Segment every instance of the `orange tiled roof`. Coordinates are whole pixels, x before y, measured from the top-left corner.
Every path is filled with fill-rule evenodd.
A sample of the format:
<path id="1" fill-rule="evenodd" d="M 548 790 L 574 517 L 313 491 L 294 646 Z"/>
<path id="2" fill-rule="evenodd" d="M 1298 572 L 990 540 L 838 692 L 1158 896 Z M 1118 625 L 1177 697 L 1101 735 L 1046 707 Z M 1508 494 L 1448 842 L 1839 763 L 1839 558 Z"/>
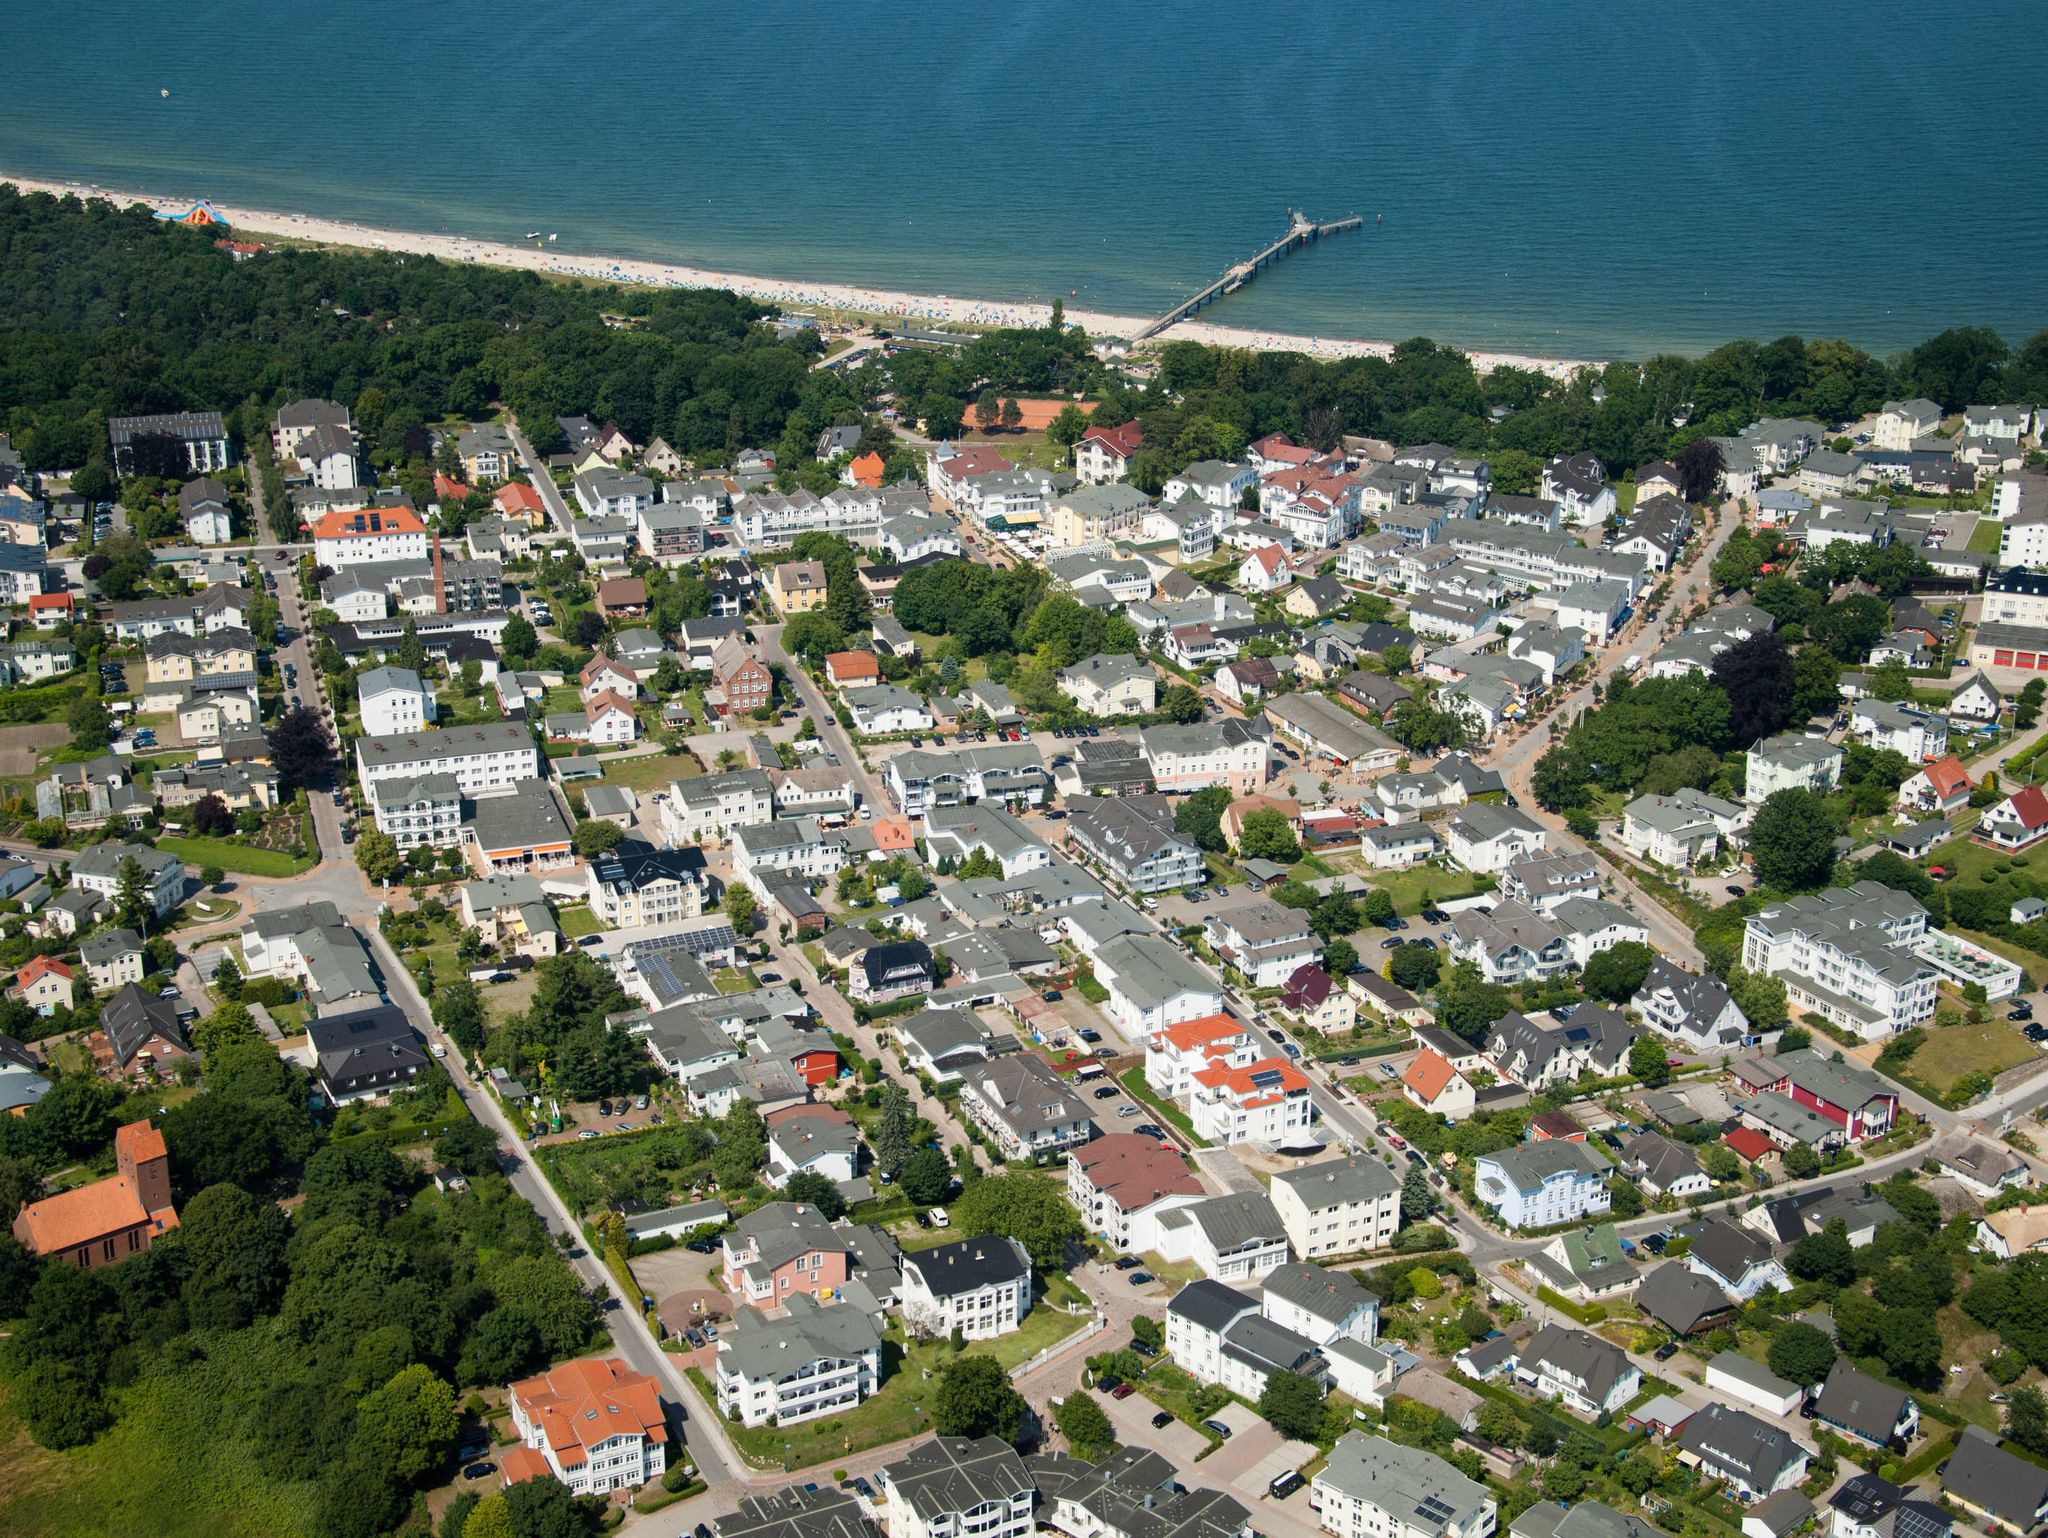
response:
<path id="1" fill-rule="evenodd" d="M 1970 788 L 1971 782 L 1967 771 L 1956 755 L 1949 755 L 1924 767 L 1923 771 L 1936 795 L 1944 799 Z"/>
<path id="2" fill-rule="evenodd" d="M 16 986 L 26 987 L 47 974 L 54 974 L 68 981 L 73 979 L 75 975 L 72 969 L 62 962 L 49 957 L 38 956 L 34 958 L 20 969 L 16 977 Z"/>
<path id="3" fill-rule="evenodd" d="M 1305 1075 L 1277 1056 L 1238 1068 L 1219 1065 L 1196 1071 L 1192 1078 L 1207 1088 L 1222 1088 L 1247 1109 L 1272 1104 L 1292 1093 L 1307 1091 L 1309 1083 Z"/>
<path id="4" fill-rule="evenodd" d="M 124 1154 L 131 1160 L 137 1163 L 157 1158 L 167 1158 L 167 1148 L 161 1129 L 146 1120 L 123 1125 L 117 1129 L 115 1140 L 116 1154 Z"/>
<path id="5" fill-rule="evenodd" d="M 1404 1085 L 1412 1089 L 1426 1102 L 1434 1102 L 1456 1075 L 1456 1070 L 1446 1058 L 1432 1049 L 1424 1048 L 1411 1062 L 1403 1078 Z"/>
<path id="6" fill-rule="evenodd" d="M 31 612 L 41 609 L 71 609 L 74 605 L 73 595 L 65 593 L 33 595 L 27 603 Z"/>
<path id="7" fill-rule="evenodd" d="M 28 1246 L 41 1255 L 60 1254 L 153 1221 L 159 1234 L 177 1226 L 177 1214 L 170 1207 L 154 1214 L 146 1211 L 138 1193 L 126 1176 L 116 1175 L 24 1206 L 17 1221 L 17 1231 L 26 1228 Z"/>
<path id="8" fill-rule="evenodd" d="M 585 708 L 587 720 L 595 721 L 608 707 L 629 715 L 633 714 L 632 703 L 613 690 L 606 689 L 601 691 L 587 703 Z"/>
<path id="9" fill-rule="evenodd" d="M 539 1451 L 524 1444 L 509 1450 L 500 1461 L 502 1482 L 508 1486 L 536 1478 L 553 1478 L 553 1470 Z"/>
<path id="10" fill-rule="evenodd" d="M 849 468 L 857 484 L 870 489 L 880 489 L 886 475 L 886 463 L 878 453 L 872 451 L 852 459 Z"/>
<path id="11" fill-rule="evenodd" d="M 1175 1023 L 1156 1033 L 1155 1040 L 1162 1040 L 1179 1051 L 1193 1051 L 1246 1033 L 1246 1025 L 1230 1016 L 1217 1014 Z"/>
<path id="12" fill-rule="evenodd" d="M 388 505 L 353 511 L 333 511 L 314 521 L 312 528 L 315 539 L 339 539 L 380 535 L 425 533 L 425 525 L 416 511 L 406 505 Z"/>
<path id="13" fill-rule="evenodd" d="M 656 1442 L 666 1441 L 666 1430 L 654 1379 L 631 1371 L 620 1358 L 584 1358 L 566 1363 L 549 1372 L 512 1385 L 510 1393 L 523 1406 L 527 1420 L 540 1428 L 548 1447 L 565 1468 L 584 1463 L 589 1446 L 621 1434 L 640 1434 Z"/>
<path id="14" fill-rule="evenodd" d="M 884 853 L 912 848 L 915 844 L 915 835 L 908 820 L 884 818 L 872 822 L 870 829 L 878 850 Z"/>
<path id="15" fill-rule="evenodd" d="M 879 662 L 872 653 L 849 650 L 830 653 L 825 660 L 828 676 L 833 678 L 865 676 L 880 676 Z"/>
<path id="16" fill-rule="evenodd" d="M 502 511 L 530 513 L 544 510 L 545 505 L 540 495 L 531 486 L 524 483 L 514 482 L 500 487 L 493 499 Z"/>

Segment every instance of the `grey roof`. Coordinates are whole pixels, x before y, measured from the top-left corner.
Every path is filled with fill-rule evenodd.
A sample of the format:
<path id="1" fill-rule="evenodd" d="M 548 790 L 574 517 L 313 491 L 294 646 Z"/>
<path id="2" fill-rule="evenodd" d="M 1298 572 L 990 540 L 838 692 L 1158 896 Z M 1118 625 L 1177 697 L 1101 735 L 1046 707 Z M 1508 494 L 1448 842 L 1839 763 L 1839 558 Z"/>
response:
<path id="1" fill-rule="evenodd" d="M 1088 1107 L 1045 1061 L 1034 1054 L 1021 1053 L 967 1065 L 963 1071 L 964 1088 L 972 1089 L 984 1109 L 1020 1137 L 1028 1140 L 1043 1130 L 1085 1126 L 1089 1119 Z"/>
<path id="2" fill-rule="evenodd" d="M 357 679 L 359 699 L 368 700 L 385 693 L 400 692 L 415 694 L 428 693 L 417 672 L 396 666 L 381 666 L 361 673 Z"/>
<path id="3" fill-rule="evenodd" d="M 1361 1308 L 1378 1304 L 1378 1297 L 1345 1272 L 1328 1270 L 1307 1262 L 1290 1262 L 1277 1267 L 1263 1279 L 1263 1290 L 1266 1295 L 1278 1297 L 1333 1326 L 1341 1326 Z"/>
<path id="4" fill-rule="evenodd" d="M 1492 1499 L 1486 1487 L 1468 1478 L 1435 1454 L 1354 1431 L 1337 1441 L 1317 1481 L 1346 1496 L 1363 1501 L 1390 1513 L 1401 1526 L 1439 1532 L 1453 1525 L 1461 1527 Z"/>
<path id="5" fill-rule="evenodd" d="M 1691 1253 L 1725 1283 L 1738 1283 L 1750 1268 L 1767 1263 L 1772 1257 L 1772 1247 L 1753 1231 L 1741 1225 L 1716 1218 L 1704 1223 L 1694 1237 Z"/>
<path id="6" fill-rule="evenodd" d="M 2048 1502 L 2048 1471 L 2005 1450 L 1985 1431 L 1973 1425 L 1964 1426 L 1941 1482 L 1944 1493 L 1990 1512 L 2023 1531 L 2035 1527 L 2039 1510 Z"/>
<path id="7" fill-rule="evenodd" d="M 1548 1178 L 1569 1171 L 1600 1177 L 1612 1168 L 1584 1144 L 1549 1139 L 1522 1144 L 1482 1156 L 1482 1162 L 1495 1164 L 1520 1192 L 1529 1193 L 1538 1190 Z"/>
<path id="8" fill-rule="evenodd" d="M 153 879 L 174 868 L 183 869 L 183 862 L 175 855 L 149 847 L 122 842 L 93 844 L 77 853 L 71 861 L 74 876 L 81 873 L 106 878 L 116 878 L 124 861 L 132 857 L 145 875 Z"/>
<path id="9" fill-rule="evenodd" d="M 1343 1203 L 1372 1201 L 1400 1191 L 1400 1179 L 1380 1160 L 1364 1155 L 1352 1155 L 1276 1172 L 1273 1183 L 1286 1186 L 1301 1200 L 1305 1208 L 1312 1212 Z"/>
<path id="10" fill-rule="evenodd" d="M 573 835 L 551 789 L 542 779 L 516 782 L 510 795 L 492 796 L 476 801 L 466 826 L 482 850 L 530 849 L 547 845 L 570 843 Z"/>
<path id="11" fill-rule="evenodd" d="M 131 982 L 123 985 L 101 1010 L 101 1025 L 118 1065 L 125 1068 L 152 1036 L 162 1036 L 182 1050 L 189 1051 L 190 1045 L 178 1017 L 175 1003 L 160 999 Z"/>
<path id="12" fill-rule="evenodd" d="M 1886 1385 L 1855 1368 L 1847 1360 L 1837 1358 L 1814 1405 L 1815 1417 L 1848 1430 L 1870 1442 L 1882 1444 L 1889 1440 L 1907 1406 L 1908 1396 L 1904 1390 Z"/>
<path id="13" fill-rule="evenodd" d="M 367 1008 L 312 1018 L 307 1023 L 308 1040 L 317 1061 L 320 1079 L 338 1094 L 347 1093 L 352 1085 L 365 1079 L 397 1085 L 429 1061 L 408 1019 L 400 1010 L 384 1003 Z"/>
<path id="14" fill-rule="evenodd" d="M 1597 1501 L 1587 1500 L 1575 1505 L 1568 1511 L 1554 1502 L 1540 1502 L 1523 1513 L 1508 1529 L 1511 1538 L 1657 1538 L 1658 1530 L 1641 1518 L 1619 1512 Z"/>
<path id="15" fill-rule="evenodd" d="M 1645 1132 L 1630 1139 L 1623 1147 L 1623 1158 L 1630 1168 L 1639 1167 L 1644 1181 L 1659 1191 L 1668 1191 L 1677 1180 L 1702 1172 L 1699 1162 L 1687 1147 L 1677 1144 L 1655 1132 Z"/>
<path id="16" fill-rule="evenodd" d="M 1245 1313 L 1257 1313 L 1259 1305 L 1257 1300 L 1220 1282 L 1204 1278 L 1186 1284 L 1168 1303 L 1167 1312 L 1187 1319 L 1194 1325 L 1212 1332 L 1219 1332 Z"/>
<path id="17" fill-rule="evenodd" d="M 364 764 L 373 769 L 381 765 L 433 762 L 480 753 L 497 753 L 535 747 L 530 729 L 523 722 L 507 721 L 373 738 L 360 738 L 355 746 Z"/>
<path id="18" fill-rule="evenodd" d="M 1213 977 L 1172 944 L 1150 934 L 1130 934 L 1113 939 L 1099 949 L 1097 959 L 1116 974 L 1115 989 L 1145 1008 L 1157 1007 L 1191 991 L 1210 994 L 1220 991 Z"/>
<path id="19" fill-rule="evenodd" d="M 1726 1350 L 1714 1357 L 1708 1364 L 1709 1369 L 1722 1373 L 1773 1397 L 1789 1396 L 1796 1392 L 1797 1386 L 1777 1376 L 1764 1365 L 1733 1350 Z"/>
<path id="20" fill-rule="evenodd" d="M 1312 1341 L 1262 1315 L 1253 1314 L 1239 1319 L 1225 1331 L 1220 1347 L 1223 1354 L 1261 1373 L 1286 1372 L 1320 1378 L 1324 1366 L 1319 1351 Z"/>
<path id="21" fill-rule="evenodd" d="M 972 1439 L 956 1436 L 940 1436 L 920 1444 L 881 1471 L 887 1488 L 901 1496 L 918 1518 L 927 1522 L 966 1513 L 991 1503 L 1005 1503 L 1024 1491 L 1035 1491 L 1035 1485 L 1021 1458 L 1008 1443 L 994 1436 Z"/>
<path id="22" fill-rule="evenodd" d="M 1749 1508 L 1745 1520 L 1759 1521 L 1774 1538 L 1780 1538 L 1796 1529 L 1815 1515 L 1815 1508 L 1811 1500 L 1796 1488 L 1788 1488 L 1773 1494 Z"/>
<path id="23" fill-rule="evenodd" d="M 88 966 L 105 966 L 126 955 L 142 953 L 143 947 L 142 939 L 132 930 L 123 928 L 101 933 L 86 940 L 81 947 L 81 954 Z"/>
<path id="24" fill-rule="evenodd" d="M 1159 1221 L 1163 1226 L 1181 1227 L 1191 1223 L 1200 1228 L 1217 1254 L 1226 1254 L 1263 1242 L 1284 1241 L 1286 1231 L 1265 1191 L 1224 1194 L 1162 1215 Z"/>
<path id="25" fill-rule="evenodd" d="M 1586 1331 L 1547 1324 L 1528 1340 L 1519 1353 L 1522 1363 L 1546 1363 L 1587 1384 L 1588 1397 L 1602 1404 L 1616 1385 L 1637 1369 L 1622 1349 Z"/>
<path id="26" fill-rule="evenodd" d="M 1755 1489 L 1769 1489 L 1784 1468 L 1806 1457 L 1804 1452 L 1786 1432 L 1743 1411 L 1715 1403 L 1693 1415 L 1675 1436 L 1679 1446 L 1703 1460 L 1711 1473 L 1734 1473 Z"/>
<path id="27" fill-rule="evenodd" d="M 875 1320 L 858 1308 L 847 1306 L 820 1306 L 808 1293 L 792 1293 L 787 1302 L 787 1317 L 771 1321 L 752 1308 L 742 1308 L 731 1326 L 719 1338 L 719 1360 L 749 1380 L 780 1379 L 796 1375 L 820 1359 L 853 1357 L 879 1348 L 880 1339 Z"/>
<path id="28" fill-rule="evenodd" d="M 1733 1310 L 1734 1303 L 1721 1288 L 1678 1261 L 1669 1261 L 1647 1274 L 1636 1291 L 1635 1302 L 1650 1316 L 1680 1335 L 1690 1334 L 1705 1320 Z"/>

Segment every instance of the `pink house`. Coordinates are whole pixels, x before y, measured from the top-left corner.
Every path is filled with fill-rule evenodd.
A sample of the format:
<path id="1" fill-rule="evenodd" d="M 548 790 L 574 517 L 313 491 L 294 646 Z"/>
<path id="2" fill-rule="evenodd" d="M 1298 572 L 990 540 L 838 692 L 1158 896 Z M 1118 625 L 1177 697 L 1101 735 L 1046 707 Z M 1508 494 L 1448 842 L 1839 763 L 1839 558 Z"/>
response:
<path id="1" fill-rule="evenodd" d="M 722 1282 L 729 1294 L 740 1303 L 758 1307 L 784 1306 L 792 1295 L 803 1292 L 819 1303 L 833 1301 L 839 1288 L 851 1277 L 855 1261 L 849 1232 L 826 1221 L 815 1208 L 799 1203 L 780 1202 L 767 1205 L 746 1217 L 724 1236 Z"/>

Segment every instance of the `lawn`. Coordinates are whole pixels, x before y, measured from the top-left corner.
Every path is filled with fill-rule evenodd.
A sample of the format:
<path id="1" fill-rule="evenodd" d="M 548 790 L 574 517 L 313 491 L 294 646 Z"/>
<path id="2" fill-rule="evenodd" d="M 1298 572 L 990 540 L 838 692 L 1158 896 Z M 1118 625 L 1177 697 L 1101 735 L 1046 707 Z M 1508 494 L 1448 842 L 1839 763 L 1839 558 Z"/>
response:
<path id="1" fill-rule="evenodd" d="M 1960 1025 L 1930 1031 L 1924 1044 L 1912 1056 L 1909 1067 L 1912 1075 L 1945 1096 L 1956 1082 L 1969 1075 L 1980 1072 L 1994 1077 L 2003 1070 L 2032 1059 L 2037 1052 L 2016 1026 L 2000 1019 L 1980 1025 Z"/>
<path id="2" fill-rule="evenodd" d="M 1431 900 L 1441 900 L 1470 895 L 1474 892 L 1472 877 L 1462 872 L 1450 872 L 1425 864 L 1403 871 L 1382 871 L 1369 868 L 1361 857 L 1348 854 L 1331 856 L 1326 850 L 1325 859 L 1335 870 L 1361 876 L 1372 885 L 1387 891 L 1401 916 L 1415 916 Z"/>
<path id="3" fill-rule="evenodd" d="M 1926 864 L 1930 866 L 1939 865 L 1952 871 L 1957 882 L 1977 881 L 1983 872 L 1998 873 L 1998 866 L 2007 866 L 2013 871 L 2032 871 L 2031 855 L 2027 853 L 2012 854 L 1973 842 L 1966 838 L 1958 838 L 1938 847 L 1929 854 Z"/>
<path id="4" fill-rule="evenodd" d="M 559 926 L 564 937 L 572 940 L 603 931 L 604 926 L 587 905 L 575 905 L 562 908 L 557 915 Z"/>
<path id="5" fill-rule="evenodd" d="M 1126 1071 L 1121 1077 L 1122 1083 L 1135 1100 L 1175 1127 L 1198 1146 L 1207 1146 L 1206 1141 L 1197 1136 L 1188 1117 L 1176 1106 L 1163 1100 L 1154 1093 L 1146 1081 L 1144 1067 L 1136 1066 Z"/>
<path id="6" fill-rule="evenodd" d="M 1967 549 L 1971 552 L 1995 556 L 1999 553 L 2003 527 L 2002 522 L 1987 518 L 1980 518 L 1973 530 Z"/>
<path id="7" fill-rule="evenodd" d="M 649 793 L 665 789 L 671 781 L 699 776 L 704 773 L 703 767 L 692 754 L 686 751 L 679 753 L 655 753 L 608 760 L 603 763 L 605 784 L 633 789 L 643 800 Z"/>
<path id="8" fill-rule="evenodd" d="M 1018 1330 L 993 1340 L 970 1342 L 961 1354 L 943 1340 L 904 1345 L 895 1339 L 884 1339 L 882 1350 L 884 1381 L 879 1391 L 856 1409 L 791 1426 L 746 1428 L 726 1422 L 725 1431 L 744 1455 L 759 1468 L 802 1469 L 916 1435 L 928 1425 L 937 1374 L 958 1355 L 987 1356 L 1009 1369 L 1085 1326 L 1087 1314 L 1070 1315 L 1042 1305 L 1035 1307 Z M 712 1406 L 716 1404 L 715 1388 L 700 1369 L 688 1369 L 692 1381 Z"/>
<path id="9" fill-rule="evenodd" d="M 178 856 L 194 867 L 217 866 L 226 872 L 269 878 L 288 878 L 312 869 L 317 860 L 270 850 L 259 849 L 228 840 L 193 837 L 166 837 L 158 840 L 157 847 Z"/>

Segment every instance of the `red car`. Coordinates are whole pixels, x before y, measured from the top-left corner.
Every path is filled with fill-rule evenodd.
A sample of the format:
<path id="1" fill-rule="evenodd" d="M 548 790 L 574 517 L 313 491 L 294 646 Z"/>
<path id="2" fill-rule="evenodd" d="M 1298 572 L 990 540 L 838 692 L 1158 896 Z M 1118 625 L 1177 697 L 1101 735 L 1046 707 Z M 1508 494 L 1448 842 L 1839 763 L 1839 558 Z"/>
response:
<path id="1" fill-rule="evenodd" d="M 1407 1146 L 1402 1138 L 1392 1132 L 1384 1135 L 1388 1143 L 1397 1150 L 1404 1150 Z"/>
<path id="2" fill-rule="evenodd" d="M 1127 1398 L 1135 1392 L 1134 1386 L 1127 1382 L 1119 1384 L 1112 1392 L 1112 1398 L 1119 1400 Z"/>

